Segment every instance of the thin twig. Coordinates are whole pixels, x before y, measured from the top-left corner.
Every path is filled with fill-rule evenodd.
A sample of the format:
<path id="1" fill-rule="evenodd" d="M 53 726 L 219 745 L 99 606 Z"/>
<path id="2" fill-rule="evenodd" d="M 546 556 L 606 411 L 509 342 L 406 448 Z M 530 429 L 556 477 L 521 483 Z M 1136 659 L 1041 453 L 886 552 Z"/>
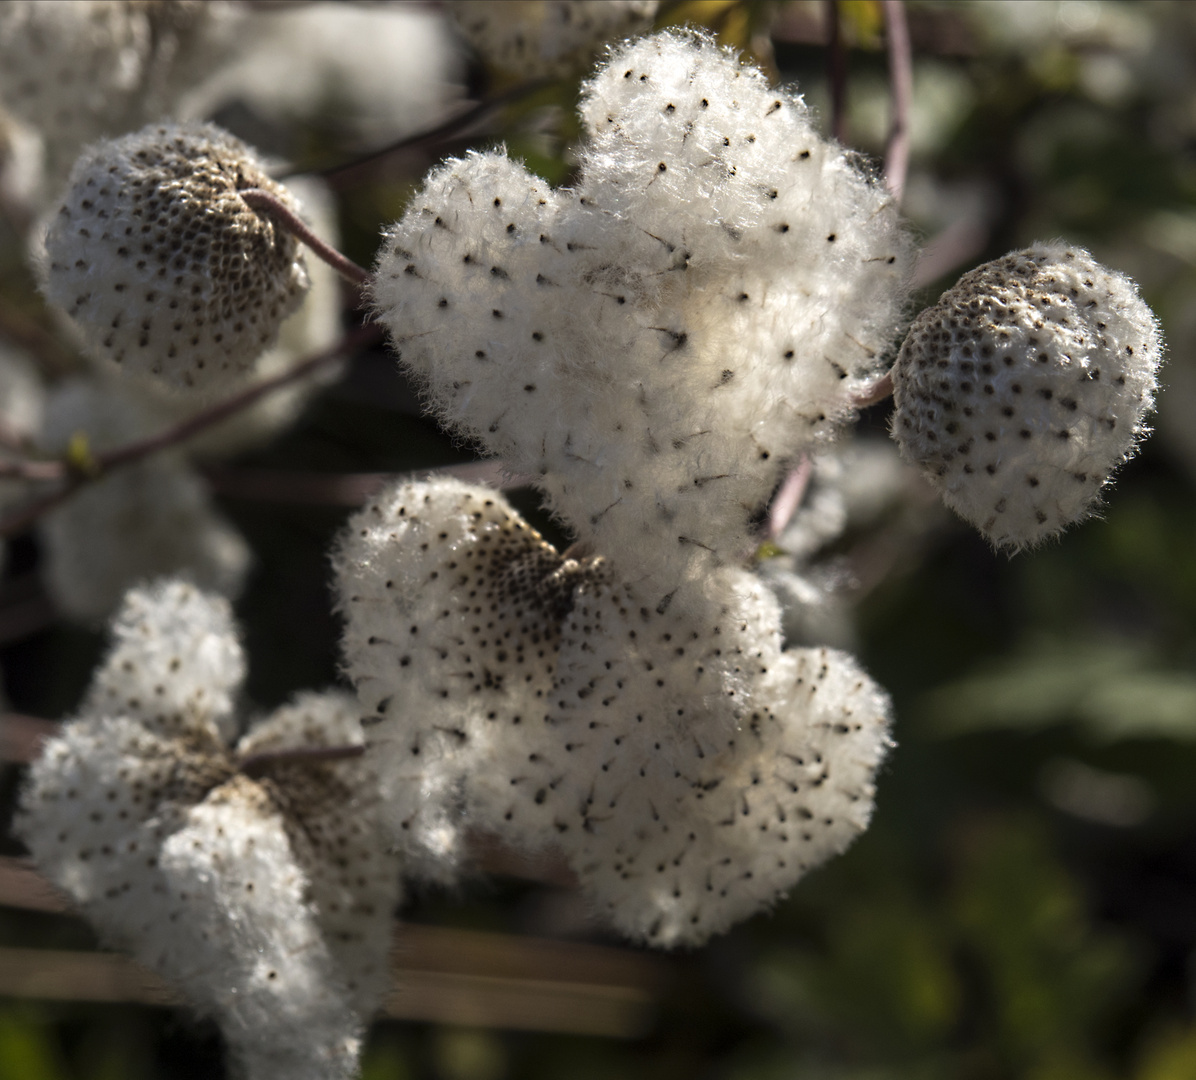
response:
<path id="1" fill-rule="evenodd" d="M 182 443 L 245 409 L 281 387 L 300 381 L 348 353 L 368 347 L 380 339 L 381 329 L 375 324 L 367 324 L 345 335 L 340 342 L 276 376 L 261 381 L 155 435 L 95 454 L 88 472 L 68 471 L 66 482 L 60 489 L 0 520 L 0 536 L 11 536 L 23 531 L 45 514 L 67 500 L 80 488 L 113 470 L 139 461 L 153 454 Z"/>
<path id="2" fill-rule="evenodd" d="M 96 454 L 95 459 L 101 473 L 141 459 L 161 450 L 183 442 L 248 407 L 281 387 L 300 381 L 348 353 L 354 352 L 374 344 L 381 338 L 381 328 L 371 323 L 357 328 L 347 334 L 336 344 L 278 375 L 262 381 L 154 436 Z"/>
<path id="3" fill-rule="evenodd" d="M 54 460 L 10 459 L 0 459 L 0 478 L 13 478 L 38 482 L 61 480 L 67 475 L 67 468 L 63 462 Z"/>
<path id="4" fill-rule="evenodd" d="M 782 483 L 769 509 L 767 532 L 767 539 L 775 540 L 781 535 L 802 503 L 812 475 L 813 467 L 812 458 L 808 455 L 802 455 L 797 464 L 788 474 Z"/>
<path id="5" fill-rule="evenodd" d="M 989 224 L 981 217 L 957 219 L 926 242 L 919 254 L 910 285 L 916 291 L 952 273 L 973 265 L 986 248 L 990 234 Z"/>
<path id="6" fill-rule="evenodd" d="M 287 748 L 256 753 L 243 758 L 239 765 L 239 771 L 250 777 L 258 777 L 269 772 L 271 768 L 281 765 L 314 765 L 358 758 L 365 754 L 366 746 L 358 744 L 345 746 Z"/>
<path id="7" fill-rule="evenodd" d="M 533 94 L 551 83 L 542 79 L 520 84 L 496 97 L 472 104 L 456 115 L 429 129 L 402 137 L 387 145 L 344 163 L 316 171 L 315 174 L 332 183 L 343 181 L 352 174 L 390 155 L 426 144 L 434 144 L 462 134 L 492 113 Z M 309 171 L 296 170 L 291 173 L 281 175 L 280 180 Z"/>
<path id="8" fill-rule="evenodd" d="M 7 537 L 19 535 L 42 517 L 70 498 L 85 481 L 81 476 L 73 479 L 57 491 L 23 507 L 19 510 L 0 519 L 0 536 Z"/>
<path id="9" fill-rule="evenodd" d="M 58 376 L 69 374 L 78 368 L 77 359 L 68 352 L 49 329 L 15 308 L 11 302 L 0 303 L 0 333 L 31 354 L 38 363 L 48 374 Z"/>
<path id="10" fill-rule="evenodd" d="M 913 92 L 912 50 L 903 0 L 884 0 L 884 9 L 888 52 L 892 116 L 885 157 L 885 177 L 887 185 L 897 203 L 901 202 L 909 164 L 910 142 L 909 123 Z"/>
<path id="11" fill-rule="evenodd" d="M 210 467 L 203 470 L 204 476 L 212 490 L 220 496 L 247 500 L 323 506 L 360 506 L 393 484 L 442 477 L 452 477 L 470 483 L 505 489 L 528 486 L 532 481 L 528 477 L 508 474 L 501 460 L 483 460 L 403 473 L 342 473 L 264 469 Z"/>
<path id="12" fill-rule="evenodd" d="M 846 108 L 847 58 L 841 30 L 838 0 L 825 0 L 825 16 L 827 39 L 829 76 L 831 99 L 831 135 L 837 141 L 844 144 L 846 133 Z"/>
<path id="13" fill-rule="evenodd" d="M 443 1025 L 506 1029 L 605 1038 L 640 1039 L 651 1030 L 656 1008 L 682 970 L 680 960 L 644 956 L 625 948 L 406 923 L 398 934 L 388 963 L 394 988 L 380 1010 L 387 1018 Z M 105 952 L 0 946 L 0 996 L 74 1002 L 137 1003 L 158 1007 L 182 1007 L 185 1003 L 174 987 L 127 956 Z M 20 882 L 13 894 L 18 902 L 25 899 Z M 5 868 L 0 863 L 0 889 L 5 883 Z M 47 901 L 46 910 L 63 910 Z M 49 888 L 37 880 L 31 887 Z"/>
<path id="14" fill-rule="evenodd" d="M 274 195 L 262 189 L 250 188 L 238 192 L 244 202 L 256 211 L 265 213 L 290 232 L 320 258 L 347 280 L 359 286 L 365 286 L 370 280 L 370 274 L 320 238 L 288 207 Z"/>
<path id="15" fill-rule="evenodd" d="M 33 440 L 29 435 L 17 429 L 6 418 L 0 418 L 0 446 L 20 454 L 27 454 L 33 448 Z"/>

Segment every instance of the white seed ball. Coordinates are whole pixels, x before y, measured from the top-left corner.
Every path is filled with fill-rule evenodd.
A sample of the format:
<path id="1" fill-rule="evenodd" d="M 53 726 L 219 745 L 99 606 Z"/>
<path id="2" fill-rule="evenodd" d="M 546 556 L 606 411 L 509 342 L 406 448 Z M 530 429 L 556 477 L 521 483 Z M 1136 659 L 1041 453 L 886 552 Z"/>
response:
<path id="1" fill-rule="evenodd" d="M 1129 278 L 1100 266 L 1085 249 L 1055 242 L 1011 253 L 970 272 L 913 322 L 893 372 L 895 409 L 891 430 L 905 457 L 921 467 L 951 509 L 978 528 L 995 547 L 1014 551 L 1038 543 L 1091 514 L 1111 473 L 1135 451 L 1154 399 L 1163 347 L 1158 323 Z"/>
<path id="2" fill-rule="evenodd" d="M 242 375 L 273 342 L 283 319 L 298 306 L 310 285 L 301 250 L 295 238 L 246 204 L 238 192 L 253 188 L 265 189 L 294 211 L 299 207 L 286 189 L 270 179 L 247 146 L 212 125 L 160 125 L 92 147 L 76 162 L 67 192 L 46 234 L 45 294 L 77 323 L 91 352 L 132 370 L 148 372 L 177 387 L 215 388 Z"/>
<path id="3" fill-rule="evenodd" d="M 129 395 L 139 402 L 162 429 L 185 421 L 222 399 L 262 381 L 276 377 L 319 352 L 330 349 L 341 338 L 342 280 L 330 266 L 316 259 L 308 267 L 311 286 L 300 308 L 282 322 L 275 344 L 258 358 L 252 370 L 241 380 L 207 393 L 195 390 L 178 391 L 150 374 L 139 377 L 128 374 L 123 383 Z M 343 376 L 344 363 L 335 363 L 271 393 L 186 442 L 186 452 L 189 458 L 206 461 L 226 459 L 268 442 L 295 421 L 314 396 Z M 326 184 L 314 177 L 296 177 L 287 186 L 301 200 L 307 221 L 317 235 L 334 246 L 340 245 L 333 194 Z"/>

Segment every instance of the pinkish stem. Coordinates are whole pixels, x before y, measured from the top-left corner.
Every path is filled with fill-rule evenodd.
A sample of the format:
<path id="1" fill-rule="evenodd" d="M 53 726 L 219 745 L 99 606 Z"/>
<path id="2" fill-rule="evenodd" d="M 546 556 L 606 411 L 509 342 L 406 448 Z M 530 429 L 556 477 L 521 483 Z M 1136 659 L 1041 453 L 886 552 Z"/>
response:
<path id="1" fill-rule="evenodd" d="M 897 203 L 901 202 L 909 164 L 910 144 L 909 121 L 913 94 L 912 49 L 903 0 L 884 0 L 884 11 L 888 49 L 892 117 L 885 155 L 885 177 L 887 185 Z"/>
<path id="2" fill-rule="evenodd" d="M 796 466 L 788 473 L 770 507 L 767 532 L 768 539 L 775 540 L 779 538 L 802 503 L 812 475 L 813 463 L 809 455 L 803 455 Z"/>
<path id="3" fill-rule="evenodd" d="M 295 213 L 274 195 L 262 189 L 252 188 L 242 190 L 238 193 L 246 204 L 256 211 L 264 213 L 306 245 L 313 253 L 353 284 L 364 287 L 370 280 L 370 274 L 317 236 Z"/>

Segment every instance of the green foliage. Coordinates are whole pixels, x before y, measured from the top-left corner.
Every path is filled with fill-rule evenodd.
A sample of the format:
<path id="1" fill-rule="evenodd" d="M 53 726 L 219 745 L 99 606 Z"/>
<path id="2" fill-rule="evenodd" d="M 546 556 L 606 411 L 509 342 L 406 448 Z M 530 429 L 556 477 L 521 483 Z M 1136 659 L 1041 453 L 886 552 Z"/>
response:
<path id="1" fill-rule="evenodd" d="M 1029 730 L 1069 721 L 1078 722 L 1091 737 L 1101 740 L 1159 737 L 1188 741 L 1196 739 L 1196 673 L 1150 670 L 1157 661 L 1154 650 L 1139 643 L 1044 640 L 1026 643 L 1018 653 L 985 664 L 962 679 L 937 688 L 923 699 L 920 710 L 938 734 L 950 735 L 995 728 Z"/>
<path id="2" fill-rule="evenodd" d="M 68 1074 L 64 1072 L 59 1059 L 53 1031 L 31 1010 L 8 1008 L 0 1013 L 0 1080 L 67 1080 Z"/>
<path id="3" fill-rule="evenodd" d="M 993 1026 L 994 1041 L 1017 1073 L 1029 1076 L 1067 1075 L 1066 1067 L 1099 1076 L 1095 1063 L 1104 1023 L 1114 1005 L 1133 990 L 1134 963 L 1126 943 L 1092 928 L 1083 896 L 1053 855 L 1040 829 L 1029 821 L 980 822 L 959 839 L 960 865 L 951 906 L 964 946 L 982 968 L 985 987 L 995 1006 L 986 1021 Z"/>

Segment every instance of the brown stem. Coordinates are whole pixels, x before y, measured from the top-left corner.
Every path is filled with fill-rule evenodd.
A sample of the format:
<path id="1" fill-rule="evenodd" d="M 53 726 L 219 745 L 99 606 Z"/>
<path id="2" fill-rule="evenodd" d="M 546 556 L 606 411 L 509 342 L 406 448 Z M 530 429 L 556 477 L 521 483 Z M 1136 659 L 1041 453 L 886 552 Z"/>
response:
<path id="1" fill-rule="evenodd" d="M 302 242 L 317 256 L 329 265 L 348 281 L 359 286 L 365 286 L 370 280 L 370 274 L 317 236 L 298 215 L 272 194 L 262 189 L 252 188 L 239 191 L 241 198 L 254 210 L 268 215 Z"/>
<path id="2" fill-rule="evenodd" d="M 550 849 L 531 855 L 519 852 L 504 843 L 491 833 L 472 830 L 468 837 L 467 845 L 479 869 L 489 874 L 494 874 L 535 881 L 564 889 L 577 889 L 579 885 L 577 877 L 559 851 Z"/>
<path id="3" fill-rule="evenodd" d="M 282 387 L 301 380 L 346 354 L 367 347 L 380 339 L 381 331 L 376 324 L 367 324 L 345 335 L 337 344 L 280 374 L 260 382 L 155 435 L 96 454 L 87 473 L 69 472 L 67 480 L 60 489 L 0 520 L 0 536 L 11 536 L 23 531 L 45 514 L 72 496 L 80 487 L 101 477 L 107 472 L 139 461 L 153 454 L 182 443 L 250 406 L 263 397 Z"/>
<path id="4" fill-rule="evenodd" d="M 852 404 L 855 408 L 860 409 L 879 403 L 892 395 L 893 389 L 892 372 L 888 371 L 866 389 L 852 398 Z"/>
<path id="5" fill-rule="evenodd" d="M 239 771 L 250 777 L 258 777 L 270 771 L 273 767 L 281 765 L 315 765 L 358 758 L 364 755 L 367 748 L 363 745 L 286 748 L 252 754 L 242 759 L 239 765 Z"/>
<path id="6" fill-rule="evenodd" d="M 918 256 L 910 286 L 916 291 L 968 266 L 972 266 L 984 251 L 989 240 L 990 230 L 988 223 L 981 218 L 965 218 L 953 222 L 926 242 Z"/>
<path id="7" fill-rule="evenodd" d="M 82 477 L 75 477 L 57 491 L 23 507 L 19 510 L 0 519 L 0 536 L 6 537 L 18 535 L 23 532 L 43 516 L 70 498 L 85 482 Z"/>
<path id="8" fill-rule="evenodd" d="M 892 118 L 885 154 L 885 175 L 886 183 L 896 202 L 900 204 L 908 170 L 910 147 L 909 121 L 913 92 L 912 51 L 907 19 L 903 0 L 884 0 L 884 10 L 888 51 Z"/>
<path id="9" fill-rule="evenodd" d="M 0 460 L 0 478 L 13 478 L 31 481 L 43 481 L 62 480 L 67 474 L 67 468 L 63 462 L 51 460 L 11 459 L 9 460 Z"/>
<path id="10" fill-rule="evenodd" d="M 491 459 L 404 473 L 342 473 L 243 468 L 209 467 L 202 471 L 211 489 L 221 496 L 263 502 L 334 506 L 360 506 L 393 484 L 449 476 L 474 484 L 503 489 L 528 486 L 531 478 L 507 474 L 501 460 Z"/>
<path id="11" fill-rule="evenodd" d="M 17 763 L 31 763 L 41 752 L 42 744 L 57 734 L 61 727 L 59 722 L 19 713 L 2 713 L 0 717 L 0 762 Z"/>
<path id="12" fill-rule="evenodd" d="M 0 303 L 0 332 L 16 344 L 31 353 L 40 366 L 50 375 L 60 376 L 72 373 L 78 368 L 77 360 L 64 348 L 51 331 L 16 308 L 10 302 Z"/>
<path id="13" fill-rule="evenodd" d="M 825 17 L 827 36 L 829 77 L 831 100 L 831 135 L 837 142 L 844 143 L 846 134 L 846 112 L 847 58 L 841 30 L 838 0 L 825 0 Z"/>
<path id="14" fill-rule="evenodd" d="M 246 408 L 281 387 L 300 381 L 344 355 L 372 345 L 380 339 L 381 329 L 375 324 L 367 324 L 345 335 L 338 343 L 278 375 L 260 382 L 154 436 L 97 454 L 95 460 L 101 472 L 124 465 L 183 442 Z"/>

